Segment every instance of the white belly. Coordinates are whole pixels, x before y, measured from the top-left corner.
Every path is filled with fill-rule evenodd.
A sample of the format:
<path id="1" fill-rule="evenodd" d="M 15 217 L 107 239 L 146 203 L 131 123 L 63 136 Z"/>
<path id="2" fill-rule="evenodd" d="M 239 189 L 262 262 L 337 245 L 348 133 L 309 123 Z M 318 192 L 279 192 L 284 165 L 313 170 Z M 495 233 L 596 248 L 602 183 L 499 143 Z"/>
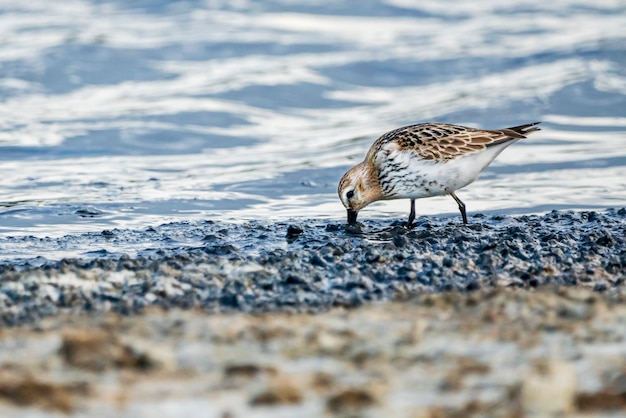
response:
<path id="1" fill-rule="evenodd" d="M 486 150 L 445 162 L 435 162 L 418 158 L 415 154 L 404 151 L 398 151 L 390 153 L 388 158 L 389 164 L 393 171 L 389 170 L 386 173 L 384 167 L 381 167 L 381 185 L 385 191 L 385 198 L 390 199 L 408 198 L 415 199 L 448 194 L 466 186 L 476 180 L 480 174 L 506 146 L 510 145 L 512 142 L 488 148 Z"/>

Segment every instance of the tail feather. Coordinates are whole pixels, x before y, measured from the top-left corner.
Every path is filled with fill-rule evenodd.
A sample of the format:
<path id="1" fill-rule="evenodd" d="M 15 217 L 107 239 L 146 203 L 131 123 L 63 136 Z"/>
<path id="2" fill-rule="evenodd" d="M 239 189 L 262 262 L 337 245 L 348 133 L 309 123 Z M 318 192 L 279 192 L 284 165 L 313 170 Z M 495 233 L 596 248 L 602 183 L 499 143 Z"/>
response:
<path id="1" fill-rule="evenodd" d="M 542 122 L 533 122 L 535 123 L 526 124 L 518 126 L 502 129 L 501 132 L 513 138 L 525 138 L 529 134 L 536 131 L 538 131 L 541 129 L 535 126 Z"/>
<path id="2" fill-rule="evenodd" d="M 505 143 L 509 143 L 514 142 L 520 139 L 526 138 L 526 135 L 541 129 L 535 126 L 542 122 L 533 122 L 535 123 L 526 124 L 518 126 L 497 130 L 493 130 L 489 131 L 493 134 L 500 137 L 486 146 L 489 147 L 496 146 Z"/>

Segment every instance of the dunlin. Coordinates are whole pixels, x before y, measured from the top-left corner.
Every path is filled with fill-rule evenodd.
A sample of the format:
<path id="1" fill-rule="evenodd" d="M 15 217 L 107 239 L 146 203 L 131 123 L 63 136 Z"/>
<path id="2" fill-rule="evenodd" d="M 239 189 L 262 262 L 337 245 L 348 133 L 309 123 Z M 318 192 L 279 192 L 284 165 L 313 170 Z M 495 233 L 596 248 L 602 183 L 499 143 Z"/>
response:
<path id="1" fill-rule="evenodd" d="M 364 161 L 358 164 L 345 173 L 339 183 L 338 190 L 339 197 L 347 210 L 348 224 L 355 224 L 359 211 L 371 203 L 380 200 L 409 199 L 411 204 L 408 225 L 411 226 L 415 218 L 415 199 L 449 194 L 457 202 L 464 223 L 467 224 L 466 206 L 454 192 L 475 181 L 481 172 L 507 147 L 530 133 L 540 130 L 536 126 L 539 122 L 497 130 L 484 130 L 455 125 L 436 123 L 426 123 L 407 126 L 388 132 L 376 140 L 369 150 Z"/>

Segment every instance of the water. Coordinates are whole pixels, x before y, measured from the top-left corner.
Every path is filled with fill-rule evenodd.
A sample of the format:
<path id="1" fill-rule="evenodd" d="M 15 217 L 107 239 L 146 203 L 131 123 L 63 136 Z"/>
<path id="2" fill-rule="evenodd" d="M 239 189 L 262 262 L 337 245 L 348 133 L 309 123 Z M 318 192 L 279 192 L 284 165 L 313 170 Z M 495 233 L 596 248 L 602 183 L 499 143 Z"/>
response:
<path id="1" fill-rule="evenodd" d="M 0 1 L 0 258 L 46 255 L 46 245 L 15 247 L 16 240 L 99 232 L 116 228 L 137 230 L 172 222 L 228 221 L 309 219 L 341 223 L 346 214 L 336 195 L 336 183 L 345 170 L 360 160 L 376 137 L 398 126 L 431 120 L 489 128 L 499 128 L 540 120 L 542 131 L 506 150 L 484 173 L 480 180 L 459 193 L 471 213 L 537 213 L 555 209 L 623 207 L 626 199 L 626 3 L 620 1 L 484 1 L 480 2 L 387 0 L 353 3 L 326 1 L 121 1 Z M 362 212 L 361 219 L 391 219 L 407 217 L 408 201 L 376 203 Z M 456 204 L 447 197 L 419 200 L 418 215 L 458 216 Z M 83 247 L 68 252 L 82 255 Z"/>

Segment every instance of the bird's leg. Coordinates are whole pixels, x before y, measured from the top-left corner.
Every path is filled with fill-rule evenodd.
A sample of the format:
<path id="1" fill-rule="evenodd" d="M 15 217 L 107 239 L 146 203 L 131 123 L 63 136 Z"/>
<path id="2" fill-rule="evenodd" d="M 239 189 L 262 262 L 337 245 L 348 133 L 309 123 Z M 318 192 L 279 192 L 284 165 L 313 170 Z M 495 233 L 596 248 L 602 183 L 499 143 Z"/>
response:
<path id="1" fill-rule="evenodd" d="M 463 222 L 464 224 L 468 224 L 466 212 L 466 207 L 464 203 L 456 196 L 454 192 L 451 192 L 450 195 L 457 203 L 462 216 Z"/>
<path id="2" fill-rule="evenodd" d="M 407 225 L 410 229 L 411 228 L 415 219 L 415 200 L 411 198 L 410 203 L 411 203 L 410 212 Z"/>

